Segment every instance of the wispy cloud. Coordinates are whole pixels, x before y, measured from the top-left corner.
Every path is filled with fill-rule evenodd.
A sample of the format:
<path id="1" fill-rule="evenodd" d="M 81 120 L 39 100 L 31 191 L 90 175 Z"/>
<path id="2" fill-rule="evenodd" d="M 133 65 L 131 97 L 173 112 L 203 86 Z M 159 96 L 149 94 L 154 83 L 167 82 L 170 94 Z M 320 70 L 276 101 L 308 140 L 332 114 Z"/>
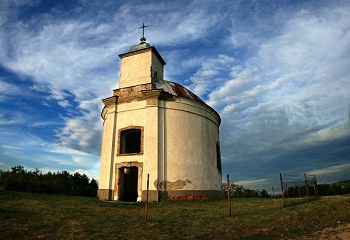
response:
<path id="1" fill-rule="evenodd" d="M 244 180 L 235 182 L 235 184 L 242 185 L 247 186 L 245 185 L 252 184 L 253 184 L 265 182 L 268 180 L 266 179 L 253 179 L 255 180 L 249 179 L 251 180 Z"/>
<path id="2" fill-rule="evenodd" d="M 350 171 L 350 163 L 344 163 L 346 164 L 342 164 L 328 167 L 320 169 L 310 171 L 308 174 L 313 175 L 321 175 L 335 173 L 340 172 L 344 172 L 344 171 L 349 173 Z"/>
<path id="3" fill-rule="evenodd" d="M 219 4 L 208 1 L 136 2 L 117 3 L 111 0 L 101 3 L 79 1 L 68 6 L 63 3 L 45 6 L 36 1 L 3 1 L 0 9 L 0 67 L 7 72 L 0 77 L 0 120 L 1 130 L 0 143 L 5 154 L 12 159 L 26 158 L 39 165 L 38 158 L 44 158 L 51 162 L 50 168 L 57 164 L 74 168 L 88 159 L 82 170 L 95 169 L 100 151 L 102 128 L 100 113 L 103 106 L 101 99 L 109 97 L 118 85 L 120 61 L 117 54 L 128 51 L 132 44 L 137 44 L 141 33 L 138 28 L 142 22 L 150 26 L 146 31 L 146 37 L 151 44 L 155 45 L 166 61 L 165 76 L 186 86 L 205 100 L 220 113 L 222 118 L 221 135 L 222 157 L 225 170 L 232 173 L 247 184 L 268 184 L 268 179 L 278 171 L 297 168 L 301 171 L 309 171 L 298 166 L 319 156 L 319 162 L 331 162 L 323 168 L 343 164 L 344 155 L 350 151 L 346 144 L 349 134 L 349 110 L 350 98 L 349 69 L 350 57 L 349 4 L 339 1 L 329 3 L 325 1 L 318 2 L 272 1 L 267 4 L 263 2 L 231 1 Z M 21 136 L 22 140 L 18 155 L 6 146 L 18 147 L 16 136 Z M 303 164 L 309 169 L 315 167 L 311 164 Z M 259 183 L 249 179 L 267 180 Z"/>

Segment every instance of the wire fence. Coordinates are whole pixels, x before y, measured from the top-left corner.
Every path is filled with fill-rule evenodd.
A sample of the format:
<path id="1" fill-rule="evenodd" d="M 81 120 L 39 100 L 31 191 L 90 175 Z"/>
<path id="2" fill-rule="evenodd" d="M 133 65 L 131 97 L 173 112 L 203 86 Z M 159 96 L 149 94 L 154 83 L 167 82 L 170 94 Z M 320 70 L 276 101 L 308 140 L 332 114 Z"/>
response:
<path id="1" fill-rule="evenodd" d="M 307 197 L 307 201 L 310 201 L 311 196 L 316 197 L 318 196 L 317 184 L 316 175 L 309 175 L 305 174 L 303 175 L 280 174 L 280 180 L 281 192 L 284 208 L 288 205 L 293 205 L 298 201 L 305 201 L 305 197 Z M 288 200 L 292 198 L 292 201 Z"/>

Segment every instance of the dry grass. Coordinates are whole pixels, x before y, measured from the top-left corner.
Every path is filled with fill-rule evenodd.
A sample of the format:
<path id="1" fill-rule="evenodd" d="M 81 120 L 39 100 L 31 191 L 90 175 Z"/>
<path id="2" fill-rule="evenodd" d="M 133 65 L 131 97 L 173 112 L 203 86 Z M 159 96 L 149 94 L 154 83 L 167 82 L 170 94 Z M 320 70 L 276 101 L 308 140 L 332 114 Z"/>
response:
<path id="1" fill-rule="evenodd" d="M 101 202 L 94 198 L 78 197 L 59 195 L 33 194 L 12 192 L 0 192 L 0 239 L 7 239 L 284 239 L 297 238 L 327 227 L 335 226 L 341 223 L 350 223 L 350 195 L 330 197 L 323 197 L 315 201 L 292 206 L 284 209 L 281 199 L 232 199 L 232 218 L 228 217 L 227 201 L 223 200 L 184 202 L 165 202 L 149 204 L 148 221 L 144 221 L 144 203 Z"/>

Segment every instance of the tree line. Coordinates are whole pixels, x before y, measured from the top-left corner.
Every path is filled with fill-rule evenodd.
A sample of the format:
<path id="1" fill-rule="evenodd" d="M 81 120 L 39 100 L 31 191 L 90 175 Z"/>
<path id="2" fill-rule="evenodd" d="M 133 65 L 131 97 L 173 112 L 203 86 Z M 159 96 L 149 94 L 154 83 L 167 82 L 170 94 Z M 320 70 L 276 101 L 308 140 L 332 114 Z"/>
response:
<path id="1" fill-rule="evenodd" d="M 81 196 L 97 196 L 98 184 L 95 179 L 91 179 L 85 174 L 80 174 L 78 171 L 71 175 L 68 171 L 43 173 L 40 170 L 30 171 L 25 170 L 23 166 L 16 166 L 11 168 L 11 170 L 5 171 L 0 171 L 0 189 L 11 191 L 18 191 L 36 193 L 61 194 Z"/>
<path id="2" fill-rule="evenodd" d="M 254 190 L 245 188 L 241 185 L 233 184 L 235 183 L 230 183 L 230 193 L 231 197 L 243 198 L 258 197 L 262 198 L 275 197 L 281 197 L 281 195 L 271 196 L 266 189 L 258 190 L 260 189 Z M 320 196 L 326 196 L 339 195 L 350 194 L 350 181 L 344 181 L 340 183 L 324 184 L 317 184 L 317 194 Z M 307 196 L 306 186 L 293 186 L 287 188 L 284 193 L 286 197 L 298 197 Z M 228 189 L 227 183 L 223 183 L 221 187 L 225 195 L 227 195 L 227 187 Z M 311 195 L 315 195 L 313 186 L 309 186 L 308 190 Z"/>
<path id="3" fill-rule="evenodd" d="M 49 172 L 44 174 L 41 170 L 29 171 L 25 170 L 23 166 L 16 166 L 7 171 L 0 171 L 0 190 L 19 191 L 37 193 L 62 194 L 81 196 L 97 196 L 98 184 L 95 179 L 91 179 L 85 174 L 80 174 L 78 171 L 73 174 L 66 171 L 56 172 L 53 173 Z M 350 181 L 344 181 L 340 183 L 324 184 L 317 184 L 317 191 L 319 196 L 341 195 L 350 193 Z M 230 183 L 230 192 L 232 197 L 244 198 L 245 197 L 257 197 L 266 198 L 271 197 L 267 190 L 253 190 L 245 188 L 241 185 Z M 291 197 L 298 197 L 306 195 L 306 186 L 291 186 L 285 192 L 286 196 Z M 227 183 L 223 183 L 221 187 L 225 195 L 227 195 Z M 309 186 L 309 191 L 311 195 L 314 195 L 313 188 Z"/>
<path id="4" fill-rule="evenodd" d="M 350 182 L 348 183 L 344 182 L 346 183 L 338 183 L 326 184 L 328 183 L 321 184 L 317 184 L 316 194 L 314 187 L 310 186 L 308 186 L 308 190 L 310 194 L 311 195 L 328 196 L 349 194 L 350 192 Z M 286 193 L 288 197 L 295 197 L 306 196 L 307 194 L 306 187 L 304 186 L 291 186 L 293 187 L 287 187 L 289 188 L 285 191 L 285 195 Z"/>

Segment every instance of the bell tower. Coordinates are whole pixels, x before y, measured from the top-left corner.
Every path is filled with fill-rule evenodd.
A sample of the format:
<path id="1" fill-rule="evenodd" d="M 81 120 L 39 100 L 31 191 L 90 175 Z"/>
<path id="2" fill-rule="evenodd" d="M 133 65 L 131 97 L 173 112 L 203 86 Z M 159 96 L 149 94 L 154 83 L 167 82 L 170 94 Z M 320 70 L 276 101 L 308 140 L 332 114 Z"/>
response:
<path id="1" fill-rule="evenodd" d="M 128 53 L 118 55 L 121 59 L 119 89 L 139 85 L 153 83 L 153 84 L 158 80 L 163 80 L 164 74 L 164 66 L 166 63 L 158 52 L 155 47 L 151 47 L 146 41 L 143 30 L 143 36 L 140 40 L 141 42 L 137 45 L 131 47 Z M 142 28 L 147 27 L 143 24 Z"/>

